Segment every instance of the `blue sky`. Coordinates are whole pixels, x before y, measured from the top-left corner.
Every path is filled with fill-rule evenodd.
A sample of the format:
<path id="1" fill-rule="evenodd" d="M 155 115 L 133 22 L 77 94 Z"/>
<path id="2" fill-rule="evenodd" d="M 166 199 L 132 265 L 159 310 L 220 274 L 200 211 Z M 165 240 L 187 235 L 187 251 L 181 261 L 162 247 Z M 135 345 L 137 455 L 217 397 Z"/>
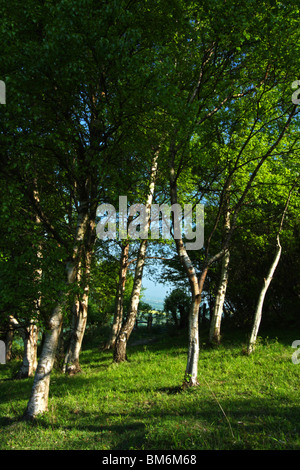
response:
<path id="1" fill-rule="evenodd" d="M 169 293 L 171 290 L 173 286 L 170 284 L 166 285 L 155 282 L 149 279 L 145 276 L 144 278 L 143 276 L 142 286 L 146 289 L 143 293 L 143 300 L 151 305 L 151 301 L 154 300 L 159 301 L 163 306 L 163 302 L 165 298 Z"/>

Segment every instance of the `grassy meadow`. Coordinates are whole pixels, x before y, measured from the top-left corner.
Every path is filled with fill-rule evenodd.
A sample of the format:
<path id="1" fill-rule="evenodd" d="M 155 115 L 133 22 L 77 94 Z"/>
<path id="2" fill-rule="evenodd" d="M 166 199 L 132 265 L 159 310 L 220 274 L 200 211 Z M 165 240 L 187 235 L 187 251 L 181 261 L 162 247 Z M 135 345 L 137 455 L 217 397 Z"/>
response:
<path id="1" fill-rule="evenodd" d="M 223 450 L 300 450 L 300 394 L 299 390 L 300 364 L 294 364 L 291 359 L 294 352 L 290 344 L 296 339 L 295 332 L 280 331 L 262 335 L 254 353 L 249 357 L 243 353 L 246 340 L 245 334 L 224 333 L 222 345 L 212 349 L 205 344 L 207 333 L 202 332 L 199 365 L 199 386 L 191 389 L 182 388 L 187 352 L 187 334 L 154 327 L 151 332 L 141 328 L 133 332 L 128 349 L 128 362 L 120 364 L 112 363 L 112 351 L 102 351 L 99 347 L 104 338 L 94 330 L 86 335 L 81 358 L 82 373 L 72 377 L 64 376 L 57 366 L 51 377 L 49 411 L 32 422 L 25 422 L 21 419 L 29 397 L 33 379 L 17 380 L 13 378 L 20 364 L 20 359 L 16 358 L 8 364 L 0 365 L 0 450 Z"/>

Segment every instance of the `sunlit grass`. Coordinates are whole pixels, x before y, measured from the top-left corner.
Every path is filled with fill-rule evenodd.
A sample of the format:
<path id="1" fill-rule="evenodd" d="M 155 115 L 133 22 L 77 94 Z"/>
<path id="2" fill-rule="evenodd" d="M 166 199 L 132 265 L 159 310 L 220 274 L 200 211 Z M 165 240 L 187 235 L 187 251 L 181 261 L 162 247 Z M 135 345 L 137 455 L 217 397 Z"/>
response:
<path id="1" fill-rule="evenodd" d="M 1 366 L 0 373 L 0 445 L 1 449 L 96 449 L 100 450 L 129 449 L 143 450 L 250 449 L 299 449 L 300 396 L 299 390 L 300 366 L 291 362 L 293 333 L 281 338 L 273 337 L 262 339 L 251 357 L 243 355 L 243 338 L 225 334 L 222 346 L 215 348 L 206 347 L 203 336 L 199 364 L 199 387 L 183 390 L 181 386 L 186 362 L 186 335 L 163 335 L 157 342 L 128 348 L 129 362 L 117 365 L 112 362 L 112 353 L 108 351 L 102 352 L 95 344 L 95 338 L 89 343 L 87 338 L 81 357 L 82 373 L 73 377 L 66 377 L 57 370 L 52 374 L 49 404 L 49 411 L 32 423 L 20 421 L 31 391 L 32 379 L 20 380 L 11 379 L 18 366 L 17 361 Z"/>

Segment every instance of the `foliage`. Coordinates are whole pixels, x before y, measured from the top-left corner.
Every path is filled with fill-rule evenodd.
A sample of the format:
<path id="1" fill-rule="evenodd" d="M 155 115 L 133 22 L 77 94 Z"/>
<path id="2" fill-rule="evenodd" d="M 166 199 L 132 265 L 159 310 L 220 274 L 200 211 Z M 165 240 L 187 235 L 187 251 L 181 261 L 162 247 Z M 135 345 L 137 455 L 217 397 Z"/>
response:
<path id="1" fill-rule="evenodd" d="M 299 76 L 299 7 L 294 1 L 258 0 L 153 1 L 49 0 L 42 2 L 12 0 L 1 5 L 0 68 L 7 90 L 7 104 L 0 107 L 1 164 L 0 173 L 0 328 L 5 327 L 11 314 L 23 325 L 35 320 L 44 332 L 62 291 L 68 294 L 64 310 L 64 332 L 71 326 L 73 299 L 89 288 L 88 327 L 92 332 L 111 323 L 114 311 L 119 269 L 119 240 L 111 244 L 94 238 L 94 227 L 78 242 L 76 236 L 83 212 L 89 223 L 97 223 L 96 208 L 103 202 L 118 207 L 119 196 L 127 195 L 129 204 L 145 203 L 153 155 L 158 154 L 158 172 L 154 202 L 169 204 L 176 188 L 177 203 L 205 204 L 205 248 L 188 253 L 198 277 L 208 269 L 202 300 L 208 300 L 211 314 L 217 289 L 224 247 L 230 249 L 229 280 L 224 311 L 228 328 L 250 326 L 257 296 L 273 255 L 278 225 L 289 190 L 294 189 L 281 236 L 283 254 L 264 304 L 263 325 L 294 326 L 299 324 L 299 107 L 293 103 L 291 85 Z M 98 351 L 84 350 L 88 379 L 78 376 L 72 382 L 55 374 L 52 411 L 35 426 L 14 423 L 17 439 L 10 442 L 18 448 L 23 438 L 35 440 L 37 431 L 44 431 L 49 448 L 58 442 L 83 447 L 106 448 L 128 448 L 119 436 L 124 415 L 131 423 L 131 446 L 141 449 L 171 448 L 298 448 L 299 442 L 293 433 L 296 423 L 289 400 L 297 399 L 294 372 L 287 360 L 287 350 L 280 344 L 272 349 L 282 367 L 275 368 L 276 383 L 267 366 L 268 348 L 262 349 L 262 366 L 223 346 L 211 356 L 205 349 L 200 360 L 206 378 L 233 416 L 234 442 L 217 407 L 210 418 L 211 408 L 216 405 L 204 382 L 195 393 L 166 394 L 175 387 L 178 368 L 182 368 L 183 347 L 162 348 L 137 352 L 134 370 L 128 363 L 117 369 Z M 149 270 L 160 280 L 172 282 L 174 288 L 165 301 L 165 310 L 175 323 L 185 328 L 191 303 L 187 275 L 176 252 L 174 240 L 149 240 L 150 256 L 163 259 L 161 271 L 153 263 Z M 127 278 L 123 309 L 126 316 L 132 285 L 133 262 L 138 242 L 130 241 L 130 270 Z M 67 285 L 66 270 L 77 252 L 78 281 Z M 26 381 L 14 390 L 17 408 L 28 394 L 30 382 Z M 80 430 L 87 425 L 84 416 L 95 418 L 102 435 Z M 265 404 L 271 413 L 263 413 L 261 403 L 266 375 L 271 379 Z M 80 275 L 92 252 L 91 275 Z M 89 402 L 70 392 L 82 385 Z M 224 230 L 225 209 L 230 213 L 230 232 Z M 140 315 L 146 317 L 151 309 L 140 300 Z M 283 390 L 282 372 L 289 373 L 289 388 Z M 9 421 L 15 410 L 3 405 Z M 149 375 L 160 378 L 160 384 L 149 383 Z M 250 378 L 258 374 L 255 390 Z M 126 412 L 118 393 L 127 400 Z M 140 418 L 146 410 L 151 411 L 148 419 Z M 8 383 L 3 400 L 11 392 Z M 282 416 L 285 421 L 275 430 Z M 254 412 L 245 412 L 246 405 Z M 50 426 L 53 432 L 48 443 Z"/>
<path id="2" fill-rule="evenodd" d="M 187 327 L 190 304 L 190 298 L 186 290 L 178 288 L 173 290 L 165 299 L 164 304 L 164 311 L 168 314 L 169 318 L 177 327 L 182 328 Z"/>

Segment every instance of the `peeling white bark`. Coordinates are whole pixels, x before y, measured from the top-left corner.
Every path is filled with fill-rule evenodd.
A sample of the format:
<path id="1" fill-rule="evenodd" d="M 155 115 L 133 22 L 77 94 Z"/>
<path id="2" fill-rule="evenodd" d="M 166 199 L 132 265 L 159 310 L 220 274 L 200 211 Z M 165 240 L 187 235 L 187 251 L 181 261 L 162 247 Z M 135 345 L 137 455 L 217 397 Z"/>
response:
<path id="1" fill-rule="evenodd" d="M 254 351 L 262 316 L 262 312 L 264 300 L 268 289 L 273 277 L 275 271 L 280 259 L 282 249 L 280 243 L 278 235 L 277 240 L 277 244 L 275 256 L 267 276 L 264 280 L 263 286 L 259 295 L 255 313 L 253 326 L 248 345 L 248 354 L 250 354 Z"/>
<path id="2" fill-rule="evenodd" d="M 6 362 L 10 362 L 12 355 L 12 346 L 15 328 L 19 326 L 19 322 L 12 316 L 14 315 L 9 315 L 9 322 L 8 329 L 5 342 L 6 344 Z"/>
<path id="3" fill-rule="evenodd" d="M 68 296 L 68 288 L 66 291 L 61 293 L 59 302 L 52 312 L 48 325 L 48 329 L 45 333 L 45 337 L 41 354 L 35 374 L 31 395 L 24 414 L 24 419 L 33 419 L 39 414 L 47 411 L 48 403 L 50 380 L 50 376 L 53 368 L 61 332 L 63 320 L 63 312 Z M 79 214 L 73 251 L 73 258 L 71 262 L 68 262 L 66 267 L 67 273 L 67 285 L 71 284 L 75 281 L 78 268 L 79 258 L 78 259 L 79 251 L 85 231 L 86 218 L 81 214 Z"/>
<path id="4" fill-rule="evenodd" d="M 297 184 L 298 178 L 290 190 L 282 215 L 280 225 L 277 233 L 276 240 L 276 249 L 273 261 L 270 268 L 267 276 L 264 280 L 263 286 L 260 293 L 258 300 L 254 317 L 254 321 L 253 325 L 252 330 L 248 344 L 247 352 L 249 356 L 253 351 L 254 351 L 262 316 L 262 312 L 264 300 L 268 289 L 280 259 L 281 255 L 282 249 L 280 241 L 280 235 L 283 225 L 284 220 L 291 198 L 292 192 Z"/>
<path id="5" fill-rule="evenodd" d="M 36 322 L 36 318 L 39 316 L 41 304 L 41 294 L 39 291 L 37 300 L 34 303 L 33 316 L 29 325 L 20 330 L 23 340 L 24 345 L 23 360 L 20 370 L 17 374 L 17 378 L 33 377 L 37 368 L 38 360 L 37 356 L 38 336 L 38 328 Z M 42 278 L 42 268 L 35 269 L 34 281 L 39 285 Z M 39 194 L 37 187 L 37 181 L 35 178 L 34 182 L 35 188 L 33 192 L 33 199 L 39 204 L 40 201 Z M 40 243 L 37 250 L 37 259 L 42 260 L 42 244 Z M 37 226 L 41 224 L 41 221 L 38 215 L 35 215 L 35 222 Z"/>
<path id="6" fill-rule="evenodd" d="M 28 327 L 24 327 L 21 331 L 22 336 L 24 345 L 23 360 L 21 367 L 17 375 L 17 378 L 33 377 L 35 373 L 38 364 L 37 355 L 38 333 L 38 327 L 32 322 Z"/>
<path id="7" fill-rule="evenodd" d="M 103 349 L 110 349 L 114 348 L 116 340 L 120 332 L 122 326 L 123 316 L 123 306 L 124 296 L 128 266 L 129 243 L 127 242 L 122 246 L 122 250 L 120 260 L 119 280 L 118 284 L 114 317 L 110 337 Z"/>
<path id="8" fill-rule="evenodd" d="M 47 411 L 48 407 L 48 402 L 50 379 L 50 375 L 53 368 L 56 352 L 58 342 L 62 326 L 63 316 L 63 300 L 54 310 L 49 325 L 49 329 L 46 333 L 42 351 L 36 371 L 30 399 L 27 406 L 24 416 L 27 419 L 32 419 L 41 413 Z"/>
<path id="9" fill-rule="evenodd" d="M 135 269 L 135 274 L 133 287 L 131 295 L 130 304 L 125 324 L 122 327 L 116 340 L 114 351 L 114 362 L 122 362 L 126 360 L 126 354 L 127 342 L 135 324 L 139 302 L 142 283 L 143 270 L 146 256 L 147 245 L 148 239 L 143 239 L 140 246 Z M 157 173 L 159 150 L 155 154 L 152 161 L 149 187 L 149 191 L 147 196 L 146 205 L 148 225 L 148 229 L 150 226 L 151 204 L 152 204 L 155 187 L 155 182 Z"/>
<path id="10" fill-rule="evenodd" d="M 221 275 L 217 294 L 215 302 L 213 314 L 210 327 L 209 338 L 209 342 L 219 344 L 221 340 L 221 324 L 224 304 L 225 300 L 228 281 L 228 270 L 230 259 L 230 254 L 229 250 L 226 250 L 222 262 Z"/>
<path id="11" fill-rule="evenodd" d="M 230 259 L 230 252 L 228 248 L 227 248 L 222 259 L 221 272 L 219 284 L 215 302 L 214 309 L 211 321 L 209 335 L 209 342 L 219 344 L 221 340 L 221 325 L 223 310 L 228 282 L 229 267 Z M 224 228 L 224 239 L 226 239 L 230 231 L 230 194 L 231 182 L 229 181 L 227 186 L 225 190 L 225 195 L 224 199 L 225 203 Z"/>
<path id="12" fill-rule="evenodd" d="M 63 372 L 73 375 L 81 371 L 79 359 L 83 339 L 86 327 L 87 319 L 90 282 L 90 274 L 94 240 L 95 218 L 89 218 L 87 210 L 87 203 L 84 203 L 79 214 L 77 236 L 77 246 L 75 252 L 78 260 L 76 274 L 76 281 L 79 286 L 83 287 L 83 293 L 75 298 L 73 306 L 72 319 L 71 336 L 67 351 L 64 359 Z"/>

